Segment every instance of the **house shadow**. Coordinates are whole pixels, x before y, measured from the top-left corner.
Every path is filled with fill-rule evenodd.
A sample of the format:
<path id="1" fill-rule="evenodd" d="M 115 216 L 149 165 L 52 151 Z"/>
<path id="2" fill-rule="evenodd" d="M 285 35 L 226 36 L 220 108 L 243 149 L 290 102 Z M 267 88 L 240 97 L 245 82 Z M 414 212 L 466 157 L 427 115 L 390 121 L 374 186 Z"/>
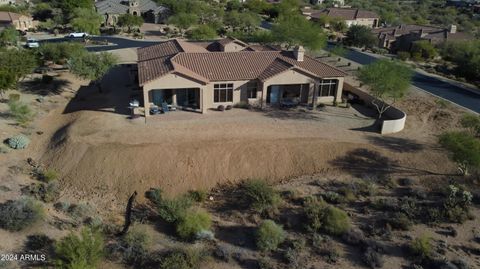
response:
<path id="1" fill-rule="evenodd" d="M 263 114 L 268 117 L 275 119 L 286 120 L 312 120 L 319 121 L 323 120 L 318 113 L 314 113 L 310 111 L 309 111 L 305 108 L 294 108 L 290 109 L 282 108 L 274 108 L 264 111 L 263 110 Z"/>
<path id="2" fill-rule="evenodd" d="M 382 124 L 382 120 L 378 120 L 377 118 L 371 125 L 358 128 L 355 128 L 349 129 L 353 131 L 368 132 L 375 133 L 379 133 L 381 132 Z"/>
<path id="3" fill-rule="evenodd" d="M 398 162 L 387 157 L 376 151 L 363 148 L 358 148 L 346 153 L 346 156 L 339 157 L 331 161 L 330 164 L 349 173 L 354 176 L 359 177 L 369 174 L 374 174 L 380 177 L 384 177 L 392 174 L 404 176 L 436 175 L 446 175 L 412 167 L 402 166 Z"/>
<path id="4" fill-rule="evenodd" d="M 424 145 L 421 144 L 411 139 L 402 138 L 396 137 L 374 136 L 370 136 L 366 138 L 376 145 L 392 151 L 404 153 L 405 152 L 416 152 L 420 151 L 424 149 Z"/>
<path id="5" fill-rule="evenodd" d="M 75 96 L 67 105 L 62 113 L 67 114 L 79 111 L 93 111 L 106 112 L 124 115 L 130 115 L 129 102 L 134 94 L 131 87 L 132 84 L 129 67 L 126 65 L 120 65 L 113 68 L 103 77 L 99 83 L 100 87 L 96 84 L 92 82 L 89 85 L 80 87 Z"/>

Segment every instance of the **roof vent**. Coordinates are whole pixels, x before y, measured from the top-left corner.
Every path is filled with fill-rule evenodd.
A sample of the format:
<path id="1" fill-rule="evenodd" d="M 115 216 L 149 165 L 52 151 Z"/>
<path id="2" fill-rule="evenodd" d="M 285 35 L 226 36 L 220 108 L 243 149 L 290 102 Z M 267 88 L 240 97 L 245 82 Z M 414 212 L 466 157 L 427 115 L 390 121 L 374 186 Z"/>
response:
<path id="1" fill-rule="evenodd" d="M 293 51 L 294 53 L 295 59 L 300 62 L 304 60 L 304 56 L 305 50 L 303 47 L 304 46 L 296 46 Z"/>

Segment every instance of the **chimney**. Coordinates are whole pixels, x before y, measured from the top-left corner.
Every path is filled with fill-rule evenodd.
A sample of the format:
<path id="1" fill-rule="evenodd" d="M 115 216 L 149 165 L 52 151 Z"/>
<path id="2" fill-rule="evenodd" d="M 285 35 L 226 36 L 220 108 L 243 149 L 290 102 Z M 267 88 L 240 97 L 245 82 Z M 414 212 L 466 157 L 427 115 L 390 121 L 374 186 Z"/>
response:
<path id="1" fill-rule="evenodd" d="M 296 46 L 293 51 L 294 53 L 295 59 L 300 62 L 304 60 L 304 56 L 305 50 L 303 47 L 304 46 Z"/>
<path id="2" fill-rule="evenodd" d="M 457 26 L 455 25 L 450 25 L 449 29 L 449 33 L 454 34 L 457 32 Z"/>

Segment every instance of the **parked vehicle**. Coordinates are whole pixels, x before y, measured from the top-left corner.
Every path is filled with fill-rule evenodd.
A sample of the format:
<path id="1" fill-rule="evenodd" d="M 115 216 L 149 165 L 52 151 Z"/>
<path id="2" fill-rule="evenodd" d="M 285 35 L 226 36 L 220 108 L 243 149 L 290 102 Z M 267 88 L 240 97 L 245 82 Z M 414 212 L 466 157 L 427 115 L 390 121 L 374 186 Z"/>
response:
<path id="1" fill-rule="evenodd" d="M 84 38 L 89 36 L 89 34 L 84 32 L 72 32 L 73 33 L 69 33 L 67 36 L 67 37 L 72 38 Z"/>
<path id="2" fill-rule="evenodd" d="M 26 43 L 26 47 L 29 48 L 37 48 L 39 47 L 39 43 L 36 39 L 30 38 L 28 38 Z"/>

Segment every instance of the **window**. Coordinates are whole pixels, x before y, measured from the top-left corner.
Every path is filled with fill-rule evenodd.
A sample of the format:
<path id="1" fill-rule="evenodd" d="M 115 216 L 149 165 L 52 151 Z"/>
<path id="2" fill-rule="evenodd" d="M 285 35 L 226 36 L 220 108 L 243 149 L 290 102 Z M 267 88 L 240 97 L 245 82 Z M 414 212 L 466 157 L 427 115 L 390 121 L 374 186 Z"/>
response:
<path id="1" fill-rule="evenodd" d="M 214 102 L 232 102 L 233 100 L 233 84 L 214 84 Z"/>
<path id="2" fill-rule="evenodd" d="M 247 98 L 257 98 L 257 83 L 254 81 L 247 83 Z"/>
<path id="3" fill-rule="evenodd" d="M 320 82 L 318 96 L 334 96 L 336 95 L 337 87 L 337 80 L 323 80 Z"/>

